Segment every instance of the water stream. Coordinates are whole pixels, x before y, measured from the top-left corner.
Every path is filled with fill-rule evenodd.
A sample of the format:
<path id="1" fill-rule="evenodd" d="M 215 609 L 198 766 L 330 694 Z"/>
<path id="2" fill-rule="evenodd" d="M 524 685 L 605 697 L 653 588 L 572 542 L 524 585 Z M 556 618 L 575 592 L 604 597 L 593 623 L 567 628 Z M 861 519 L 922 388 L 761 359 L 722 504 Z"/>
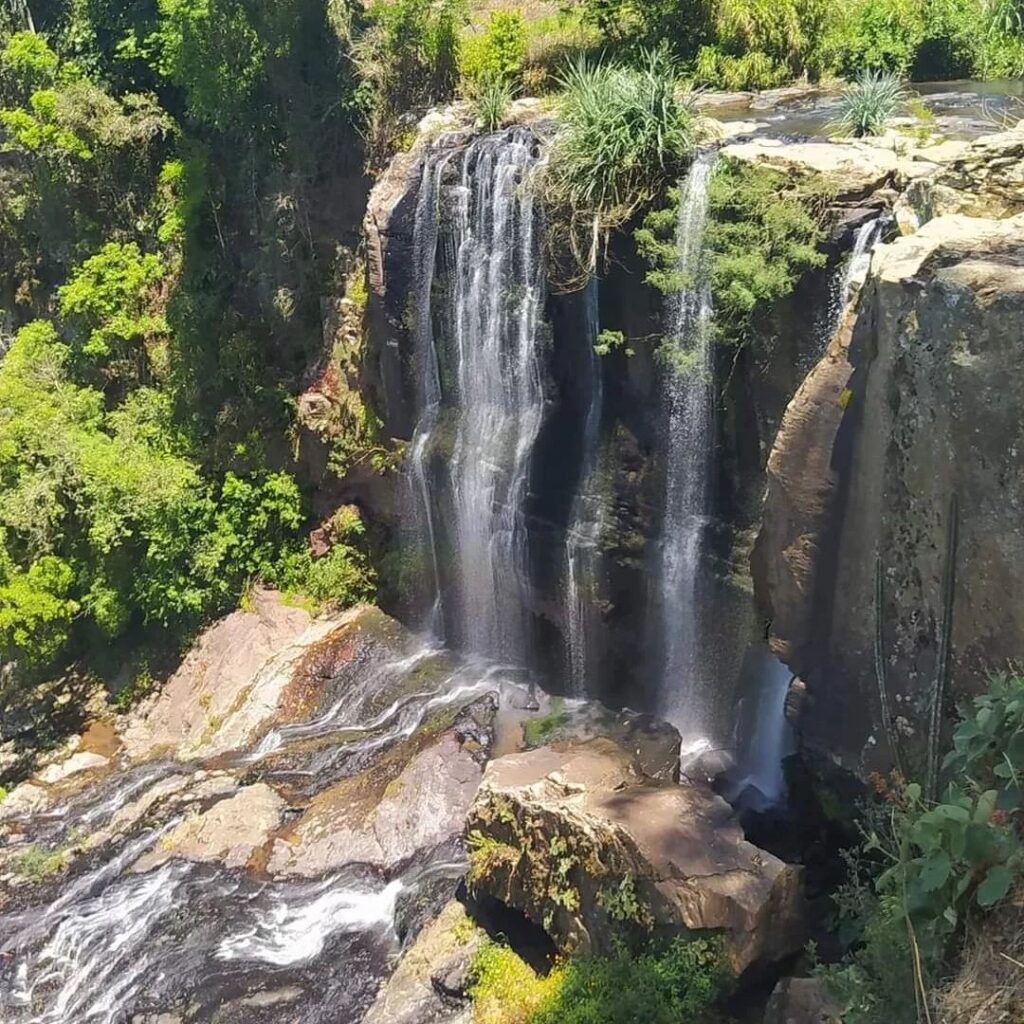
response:
<path id="1" fill-rule="evenodd" d="M 713 152 L 699 155 L 682 187 L 677 235 L 678 271 L 684 286 L 675 299 L 670 328 L 671 361 L 664 371 L 667 418 L 664 511 L 658 575 L 662 659 L 659 690 L 659 712 L 681 730 L 685 752 L 707 746 L 715 726 L 713 682 L 707 677 L 708 661 L 701 648 L 700 597 L 704 535 L 709 512 L 711 459 L 714 440 L 713 354 L 710 327 L 713 314 L 710 287 L 703 265 L 703 235 L 709 208 L 708 187 L 717 154 Z"/>
<path id="2" fill-rule="evenodd" d="M 133 1015 L 190 1003 L 211 1008 L 191 1020 L 236 1020 L 213 1015 L 215 1009 L 254 992 L 285 990 L 289 996 L 286 1019 L 307 1023 L 358 1019 L 373 996 L 397 947 L 403 900 L 415 905 L 440 884 L 448 895 L 466 867 L 459 843 L 425 850 L 391 874 L 355 863 L 318 880 L 272 878 L 253 872 L 175 859 L 137 874 L 133 866 L 182 820 L 180 813 L 156 825 L 133 830 L 92 854 L 81 854 L 48 901 L 9 906 L 0 915 L 0 1019 L 7 1024 L 125 1024 Z M 285 779 L 293 800 L 311 797 L 333 781 L 369 769 L 440 709 L 463 708 L 509 684 L 499 665 L 458 660 L 428 641 L 397 657 L 362 665 L 340 682 L 341 693 L 318 714 L 271 730 L 249 751 L 216 760 L 216 770 L 272 781 Z M 40 843 L 100 829 L 137 794 L 171 776 L 186 778 L 201 765 L 167 760 L 124 768 L 101 782 L 90 797 L 50 814 L 22 819 L 30 840 Z M 248 1009 L 246 1021 L 282 1020 L 267 1002 L 269 1017 Z"/>
<path id="3" fill-rule="evenodd" d="M 601 582 L 601 562 L 600 543 L 605 524 L 605 508 L 599 485 L 600 430 L 604 404 L 601 360 L 595 349 L 599 326 L 599 286 L 597 277 L 593 277 L 586 287 L 585 316 L 581 327 L 588 351 L 589 400 L 583 426 L 580 482 L 574 498 L 566 539 L 565 606 L 567 667 L 569 690 L 576 697 L 585 696 L 594 677 L 601 654 L 601 624 L 598 605 Z"/>
<path id="4" fill-rule="evenodd" d="M 444 636 L 461 650 L 524 664 L 528 661 L 527 603 L 530 588 L 525 514 L 533 449 L 543 418 L 540 315 L 544 296 L 539 220 L 529 173 L 537 161 L 537 142 L 527 129 L 515 129 L 455 147 L 444 139 L 425 161 L 416 218 L 417 297 L 415 330 L 421 407 L 410 470 L 419 491 L 437 585 L 435 607 L 443 608 Z M 444 536 L 434 523 L 445 522 Z"/>

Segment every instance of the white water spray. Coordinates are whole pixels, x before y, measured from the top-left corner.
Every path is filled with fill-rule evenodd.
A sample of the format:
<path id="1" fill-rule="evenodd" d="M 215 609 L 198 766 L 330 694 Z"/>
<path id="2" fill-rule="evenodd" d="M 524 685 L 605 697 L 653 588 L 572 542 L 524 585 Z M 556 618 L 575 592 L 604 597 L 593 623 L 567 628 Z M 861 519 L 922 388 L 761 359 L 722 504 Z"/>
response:
<path id="1" fill-rule="evenodd" d="M 710 333 L 712 310 L 710 287 L 703 265 L 703 240 L 709 205 L 708 188 L 716 157 L 715 153 L 699 155 L 683 185 L 677 234 L 679 276 L 686 283 L 676 299 L 671 325 L 672 364 L 664 370 L 666 404 L 668 416 L 665 500 L 659 570 L 662 661 L 659 712 L 680 729 L 685 747 L 699 749 L 715 727 L 713 682 L 706 676 L 708 660 L 700 645 L 699 596 L 704 534 L 709 512 L 711 452 L 714 440 L 713 354 Z"/>

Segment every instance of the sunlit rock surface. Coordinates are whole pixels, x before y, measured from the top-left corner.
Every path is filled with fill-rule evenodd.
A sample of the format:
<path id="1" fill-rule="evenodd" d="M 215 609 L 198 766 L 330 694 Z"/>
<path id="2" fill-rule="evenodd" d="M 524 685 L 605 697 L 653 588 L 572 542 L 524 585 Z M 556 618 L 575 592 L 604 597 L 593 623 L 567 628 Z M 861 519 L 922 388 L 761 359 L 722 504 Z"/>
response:
<path id="1" fill-rule="evenodd" d="M 609 740 L 598 739 L 579 744 L 543 748 L 498 759 L 490 763 L 467 825 L 471 851 L 470 886 L 521 911 L 546 930 L 564 952 L 599 952 L 613 949 L 615 937 L 631 930 L 722 930 L 731 964 L 738 973 L 757 962 L 781 959 L 800 948 L 802 903 L 800 871 L 748 843 L 729 805 L 704 785 L 657 782 L 644 776 L 626 751 Z"/>

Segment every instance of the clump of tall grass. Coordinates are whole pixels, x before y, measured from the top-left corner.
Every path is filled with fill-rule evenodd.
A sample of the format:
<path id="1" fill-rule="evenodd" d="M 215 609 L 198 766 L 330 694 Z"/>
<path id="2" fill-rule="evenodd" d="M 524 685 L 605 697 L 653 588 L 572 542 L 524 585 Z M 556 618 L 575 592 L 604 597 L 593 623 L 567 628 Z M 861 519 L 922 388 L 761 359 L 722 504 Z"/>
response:
<path id="1" fill-rule="evenodd" d="M 681 82 L 677 63 L 664 49 L 644 51 L 635 67 L 612 61 L 577 58 L 561 76 L 560 127 L 553 144 L 545 177 L 546 199 L 563 226 L 580 271 L 586 273 L 596 265 L 602 238 L 627 221 L 661 192 L 666 183 L 676 179 L 706 132 L 691 90 Z"/>
<path id="2" fill-rule="evenodd" d="M 904 89 L 900 78 L 891 72 L 877 71 L 866 71 L 844 89 L 841 99 L 840 115 L 830 126 L 832 133 L 838 135 L 860 137 L 880 135 L 904 101 Z"/>
<path id="3" fill-rule="evenodd" d="M 486 131 L 492 132 L 499 129 L 513 101 L 513 87 L 509 79 L 501 75 L 490 75 L 481 80 L 476 105 L 478 120 Z"/>

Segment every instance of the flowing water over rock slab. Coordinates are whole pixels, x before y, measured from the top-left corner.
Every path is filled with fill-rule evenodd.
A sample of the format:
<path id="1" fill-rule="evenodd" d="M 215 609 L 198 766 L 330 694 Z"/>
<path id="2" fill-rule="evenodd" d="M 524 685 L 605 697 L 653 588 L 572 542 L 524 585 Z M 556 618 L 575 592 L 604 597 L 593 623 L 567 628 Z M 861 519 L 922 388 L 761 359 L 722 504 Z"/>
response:
<path id="1" fill-rule="evenodd" d="M 166 689 L 122 730 L 123 746 L 97 778 L 84 771 L 75 791 L 59 790 L 59 769 L 27 786 L 41 795 L 37 813 L 24 798 L 5 805 L 7 847 L 0 852 L 0 1018 L 11 1024 L 120 1024 L 125 1021 L 233 1022 L 358 1020 L 371 1002 L 406 934 L 413 935 L 450 898 L 465 868 L 461 831 L 491 747 L 495 715 L 508 675 L 493 665 L 460 661 L 369 607 L 315 622 L 263 594 L 255 610 L 233 615 L 208 631 Z M 238 641 L 253 647 L 230 655 Z"/>

